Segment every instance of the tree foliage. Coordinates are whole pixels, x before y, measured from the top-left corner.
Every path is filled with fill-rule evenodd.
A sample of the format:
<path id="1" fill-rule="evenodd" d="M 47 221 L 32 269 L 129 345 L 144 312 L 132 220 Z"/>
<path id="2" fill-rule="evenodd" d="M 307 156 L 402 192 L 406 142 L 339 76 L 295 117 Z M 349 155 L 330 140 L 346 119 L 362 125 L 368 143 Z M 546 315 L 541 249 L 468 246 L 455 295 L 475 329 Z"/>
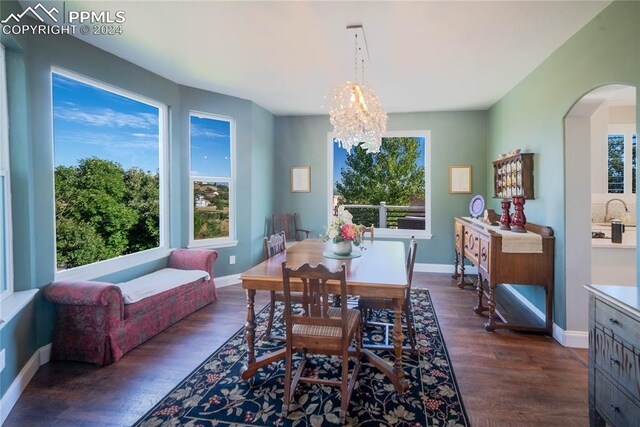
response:
<path id="1" fill-rule="evenodd" d="M 383 143 L 379 153 L 368 153 L 358 146 L 347 156 L 346 165 L 341 171 L 342 180 L 336 184 L 336 194 L 340 196 L 343 204 L 370 204 L 375 205 L 385 202 L 389 205 L 408 205 L 412 199 L 423 199 L 425 192 L 425 167 L 416 163 L 421 155 L 418 139 L 409 137 L 383 138 Z"/>
<path id="2" fill-rule="evenodd" d="M 159 176 L 134 168 L 125 171 L 118 163 L 94 157 L 80 160 L 77 166 L 60 166 L 55 169 L 57 259 L 58 267 L 69 268 L 87 264 L 106 259 L 159 246 Z"/>

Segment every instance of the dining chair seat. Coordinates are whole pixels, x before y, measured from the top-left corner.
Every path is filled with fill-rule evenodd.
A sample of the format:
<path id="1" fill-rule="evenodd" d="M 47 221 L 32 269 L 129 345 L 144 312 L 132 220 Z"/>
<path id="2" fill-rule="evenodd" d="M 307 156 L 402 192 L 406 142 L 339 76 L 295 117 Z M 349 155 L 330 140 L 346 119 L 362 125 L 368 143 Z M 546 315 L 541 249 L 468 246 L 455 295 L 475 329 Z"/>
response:
<path id="1" fill-rule="evenodd" d="M 340 338 L 342 335 L 342 327 L 337 327 L 314 325 L 307 325 L 297 324 L 292 326 L 292 332 L 294 336 L 319 336 L 331 338 Z M 355 331 L 360 317 L 360 311 L 355 309 L 347 309 L 347 328 L 349 332 Z M 328 308 L 327 315 L 330 317 L 341 317 L 341 308 L 334 308 Z"/>

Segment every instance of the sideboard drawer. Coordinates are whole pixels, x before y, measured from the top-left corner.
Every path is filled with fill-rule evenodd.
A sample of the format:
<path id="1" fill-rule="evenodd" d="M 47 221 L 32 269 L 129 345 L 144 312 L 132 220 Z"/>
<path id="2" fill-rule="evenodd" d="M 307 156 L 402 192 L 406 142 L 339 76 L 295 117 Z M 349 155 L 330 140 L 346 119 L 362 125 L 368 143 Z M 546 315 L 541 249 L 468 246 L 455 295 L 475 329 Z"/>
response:
<path id="1" fill-rule="evenodd" d="M 606 378 L 600 371 L 596 369 L 595 374 L 596 409 L 600 415 L 606 419 L 610 425 L 617 426 L 629 426 L 627 427 L 637 426 L 640 419 L 640 407 L 634 402 L 626 396 L 610 382 Z"/>
<path id="2" fill-rule="evenodd" d="M 640 357 L 628 343 L 623 343 L 615 339 L 599 326 L 596 326 L 593 330 L 594 339 L 592 343 L 594 347 L 592 350 L 597 368 L 606 373 L 622 388 L 637 399 L 640 399 Z"/>
<path id="3" fill-rule="evenodd" d="M 617 309 L 607 304 L 600 299 L 596 299 L 595 306 L 595 322 L 600 324 L 606 329 L 611 330 L 613 336 L 630 343 L 636 343 L 640 342 L 640 322 L 623 313 Z"/>
<path id="4" fill-rule="evenodd" d="M 479 257 L 480 245 L 480 240 L 478 234 L 474 231 L 464 227 L 464 256 L 470 260 L 473 264 L 477 266 Z"/>
<path id="5" fill-rule="evenodd" d="M 489 241 L 480 238 L 479 266 L 484 270 L 484 274 L 488 274 L 490 270 L 489 269 L 490 249 L 490 245 Z"/>

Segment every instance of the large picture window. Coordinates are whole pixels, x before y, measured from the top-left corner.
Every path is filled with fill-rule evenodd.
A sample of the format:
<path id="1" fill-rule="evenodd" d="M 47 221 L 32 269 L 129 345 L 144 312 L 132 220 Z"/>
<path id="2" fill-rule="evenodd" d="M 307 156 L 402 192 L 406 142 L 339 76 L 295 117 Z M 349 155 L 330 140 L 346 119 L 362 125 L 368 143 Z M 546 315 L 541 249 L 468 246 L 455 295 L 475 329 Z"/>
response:
<path id="1" fill-rule="evenodd" d="M 201 113 L 191 113 L 190 118 L 190 186 L 191 200 L 190 245 L 219 245 L 233 244 L 235 236 L 234 227 L 234 143 L 235 125 L 232 119 Z"/>
<path id="2" fill-rule="evenodd" d="M 70 73 L 54 70 L 52 76 L 56 234 L 56 258 L 58 272 L 132 254 L 140 253 L 164 246 L 164 163 L 164 132 L 167 107 L 154 101 Z"/>
<path id="3" fill-rule="evenodd" d="M 407 237 L 413 235 L 430 238 L 430 131 L 412 131 L 408 132 L 389 132 L 382 140 L 380 153 L 368 153 L 360 147 L 353 148 L 348 154 L 329 133 L 330 161 L 330 215 L 334 215 L 339 206 L 344 206 L 353 216 L 354 223 L 370 226 L 372 223 L 376 229 L 376 235 L 384 236 Z"/>

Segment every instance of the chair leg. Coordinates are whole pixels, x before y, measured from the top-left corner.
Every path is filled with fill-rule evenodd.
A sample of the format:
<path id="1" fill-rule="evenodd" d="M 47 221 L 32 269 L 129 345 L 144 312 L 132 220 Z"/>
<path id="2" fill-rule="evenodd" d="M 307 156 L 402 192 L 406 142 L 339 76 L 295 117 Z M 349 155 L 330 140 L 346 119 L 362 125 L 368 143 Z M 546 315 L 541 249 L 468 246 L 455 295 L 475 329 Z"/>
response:
<path id="1" fill-rule="evenodd" d="M 291 383 L 292 369 L 292 361 L 293 357 L 292 353 L 292 349 L 287 348 L 286 361 L 285 366 L 285 371 L 284 398 L 282 408 L 282 418 L 287 418 L 289 412 L 290 400 Z"/>
<path id="2" fill-rule="evenodd" d="M 411 318 L 411 313 L 410 306 L 409 304 L 405 304 L 405 310 L 406 322 L 408 333 L 409 340 L 411 349 L 415 351 L 416 345 L 414 333 L 414 330 Z"/>
<path id="3" fill-rule="evenodd" d="M 349 379 L 348 375 L 349 369 L 349 359 L 348 346 L 346 346 L 342 353 L 342 367 L 341 390 L 341 406 L 339 420 L 340 424 L 344 424 L 346 417 L 347 410 L 349 405 L 349 395 L 348 391 Z"/>
<path id="4" fill-rule="evenodd" d="M 267 328 L 265 334 L 263 338 L 264 341 L 271 339 L 271 333 L 274 319 L 275 305 L 275 291 L 271 291 L 271 298 L 269 310 L 269 316 Z"/>

